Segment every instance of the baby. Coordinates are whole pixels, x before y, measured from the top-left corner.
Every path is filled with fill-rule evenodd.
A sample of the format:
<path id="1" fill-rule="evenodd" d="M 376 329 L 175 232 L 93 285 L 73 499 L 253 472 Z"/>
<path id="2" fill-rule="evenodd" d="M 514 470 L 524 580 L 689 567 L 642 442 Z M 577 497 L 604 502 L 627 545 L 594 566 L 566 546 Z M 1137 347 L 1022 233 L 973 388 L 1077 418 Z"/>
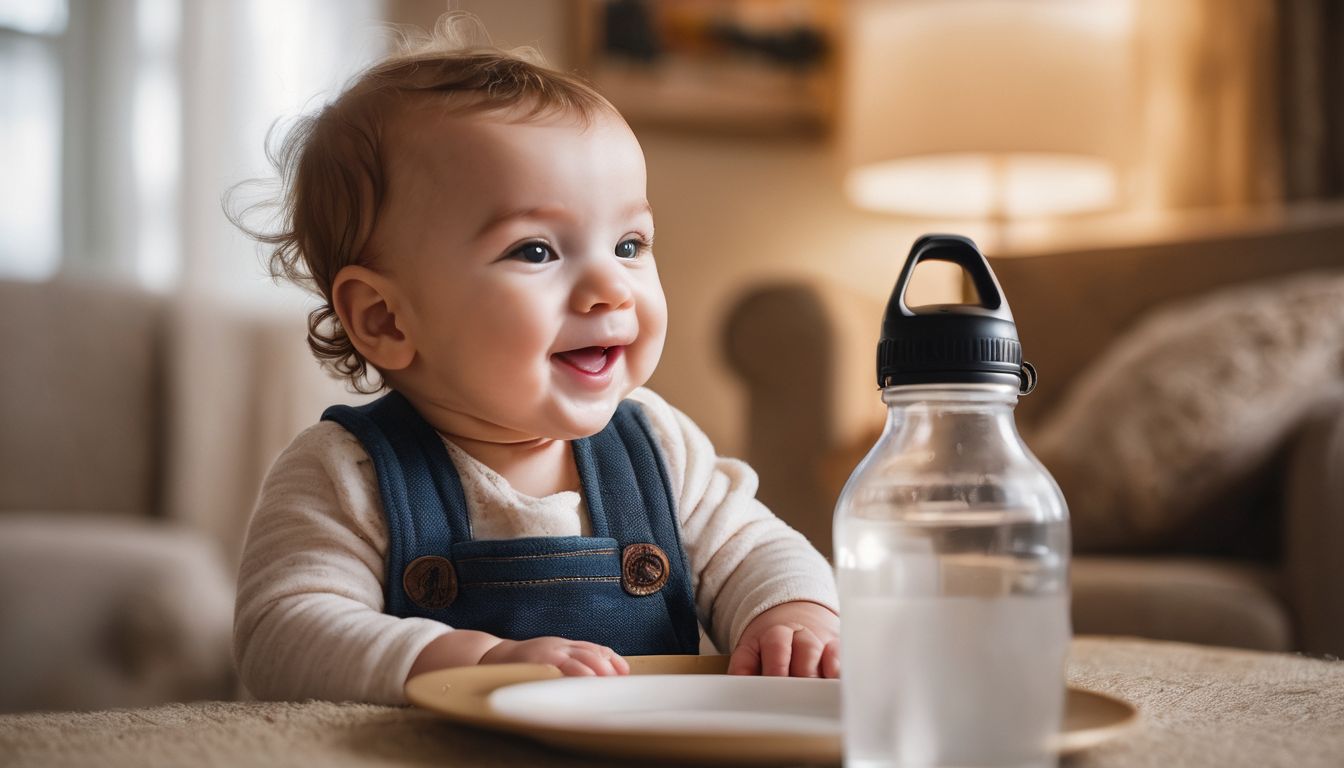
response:
<path id="1" fill-rule="evenodd" d="M 283 233 L 259 236 L 273 247 L 273 270 L 316 287 L 324 304 L 309 316 L 309 343 L 319 359 L 362 391 L 389 390 L 366 407 L 332 407 L 279 457 L 265 482 L 249 530 L 240 573 L 235 622 L 235 657 L 244 683 L 258 697 L 404 703 L 403 683 L 415 674 L 452 666 L 513 662 L 550 663 L 569 676 L 628 673 L 624 654 L 697 654 L 703 628 L 718 649 L 730 650 L 733 673 L 836 677 L 839 671 L 835 588 L 827 561 L 754 498 L 757 477 L 740 461 L 720 457 L 696 424 L 643 386 L 653 372 L 664 344 L 668 316 L 652 251 L 654 230 L 641 147 L 613 106 L 578 78 L 546 68 L 528 54 L 454 42 L 462 17 L 449 17 L 429 45 L 375 65 L 289 135 L 278 160 L 285 187 Z"/>

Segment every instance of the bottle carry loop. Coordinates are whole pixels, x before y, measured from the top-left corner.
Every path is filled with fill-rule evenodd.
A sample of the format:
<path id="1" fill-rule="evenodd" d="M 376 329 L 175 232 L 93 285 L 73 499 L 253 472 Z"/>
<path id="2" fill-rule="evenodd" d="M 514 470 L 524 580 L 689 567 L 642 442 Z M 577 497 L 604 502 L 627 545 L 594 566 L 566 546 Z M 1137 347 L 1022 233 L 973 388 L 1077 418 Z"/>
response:
<path id="1" fill-rule="evenodd" d="M 991 383 L 1016 385 L 1021 396 L 1031 393 L 1039 380 L 1034 366 L 1024 361 L 1013 316 L 999 284 L 985 257 L 970 239 L 958 235 L 930 234 L 916 240 L 902 269 L 887 306 L 877 353 L 877 378 L 879 387 L 917 384 Z M 980 301 L 975 304 L 942 304 L 911 308 L 905 297 L 917 265 L 926 261 L 941 261 L 958 265 L 972 281 Z"/>

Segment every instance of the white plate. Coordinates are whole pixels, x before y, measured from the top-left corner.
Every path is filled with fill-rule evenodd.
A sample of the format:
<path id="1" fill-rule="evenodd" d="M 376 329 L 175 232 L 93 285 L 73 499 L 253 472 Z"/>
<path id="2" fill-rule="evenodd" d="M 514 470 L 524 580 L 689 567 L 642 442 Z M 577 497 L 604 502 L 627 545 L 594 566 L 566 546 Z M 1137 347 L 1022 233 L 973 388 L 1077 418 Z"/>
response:
<path id="1" fill-rule="evenodd" d="M 837 680 L 690 674 L 686 675 L 635 675 L 619 677 L 575 677 L 511 685 L 494 690 L 486 699 L 493 713 L 519 722 L 554 728 L 583 728 L 589 730 L 627 731 L 633 729 L 649 732 L 690 735 L 749 732 L 762 735 L 840 735 L 840 686 Z"/>
<path id="2" fill-rule="evenodd" d="M 725 676 L 727 656 L 628 656 L 632 674 L 628 677 L 566 678 L 553 666 L 520 664 L 482 665 L 441 670 L 418 676 L 406 684 L 408 700 L 455 722 L 524 736 L 564 749 L 637 761 L 652 759 L 682 763 L 785 764 L 840 764 L 839 687 L 837 681 Z M 1064 726 L 1057 748 L 1067 755 L 1111 739 L 1138 725 L 1138 714 L 1130 704 L 1102 694 L 1070 688 Z"/>

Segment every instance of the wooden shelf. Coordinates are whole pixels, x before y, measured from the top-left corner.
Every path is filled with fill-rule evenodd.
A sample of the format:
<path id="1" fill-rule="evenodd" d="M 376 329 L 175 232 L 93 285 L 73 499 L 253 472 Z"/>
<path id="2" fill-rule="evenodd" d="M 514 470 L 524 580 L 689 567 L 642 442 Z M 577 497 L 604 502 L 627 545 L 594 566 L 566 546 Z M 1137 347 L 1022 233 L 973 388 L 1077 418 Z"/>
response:
<path id="1" fill-rule="evenodd" d="M 576 4 L 575 47 L 579 71 L 620 110 L 633 126 L 732 134 L 821 136 L 828 132 L 833 121 L 837 76 L 839 5 L 831 0 L 810 0 L 808 24 L 822 34 L 826 51 L 817 64 L 799 68 L 758 56 L 704 46 L 687 49 L 671 48 L 647 63 L 612 55 L 601 50 L 603 1 L 580 0 Z M 795 0 L 773 0 L 780 14 L 796 12 L 800 6 Z M 771 0 L 754 0 L 750 5 L 754 12 L 770 12 Z M 731 12 L 732 2 L 714 6 Z M 658 2 L 649 3 L 656 17 Z"/>

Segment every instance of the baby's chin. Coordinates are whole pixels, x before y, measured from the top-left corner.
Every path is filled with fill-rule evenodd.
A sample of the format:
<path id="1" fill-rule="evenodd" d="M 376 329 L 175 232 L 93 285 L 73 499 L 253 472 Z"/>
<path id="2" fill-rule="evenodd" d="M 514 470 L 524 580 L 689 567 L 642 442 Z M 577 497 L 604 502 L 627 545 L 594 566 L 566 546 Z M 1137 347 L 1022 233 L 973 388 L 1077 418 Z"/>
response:
<path id="1" fill-rule="evenodd" d="M 592 436 L 602 431 L 611 421 L 619 404 L 641 384 L 632 384 L 614 389 L 600 398 L 578 401 L 567 398 L 559 399 L 548 406 L 544 436 L 551 439 L 564 440 L 573 440 Z"/>
<path id="2" fill-rule="evenodd" d="M 571 416 L 556 425 L 557 439 L 572 440 L 590 437 L 597 434 L 608 426 L 615 414 L 619 401 L 615 401 L 610 406 L 599 411 L 592 411 L 586 412 L 581 416 Z"/>

